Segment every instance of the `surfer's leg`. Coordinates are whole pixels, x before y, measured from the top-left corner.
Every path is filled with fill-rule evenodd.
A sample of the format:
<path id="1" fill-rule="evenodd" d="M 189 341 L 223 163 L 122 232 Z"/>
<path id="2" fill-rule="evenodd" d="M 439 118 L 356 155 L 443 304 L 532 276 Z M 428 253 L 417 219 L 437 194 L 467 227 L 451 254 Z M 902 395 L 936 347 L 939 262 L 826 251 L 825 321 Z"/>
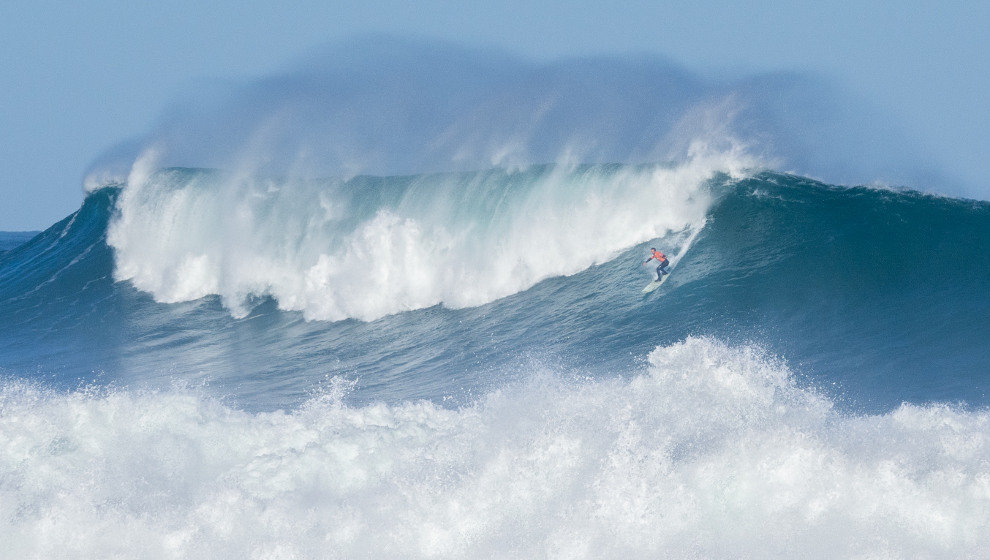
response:
<path id="1" fill-rule="evenodd" d="M 657 267 L 657 281 L 661 280 L 662 276 L 662 265 L 663 267 L 662 263 L 661 265 Z"/>

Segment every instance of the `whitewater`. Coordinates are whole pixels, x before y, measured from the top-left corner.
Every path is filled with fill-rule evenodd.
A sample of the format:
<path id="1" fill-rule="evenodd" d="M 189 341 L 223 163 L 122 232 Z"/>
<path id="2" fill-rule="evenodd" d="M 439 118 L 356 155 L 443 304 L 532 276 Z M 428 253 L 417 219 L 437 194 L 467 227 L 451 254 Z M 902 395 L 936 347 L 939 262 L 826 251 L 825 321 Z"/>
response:
<path id="1" fill-rule="evenodd" d="M 752 349 L 728 347 L 713 340 L 695 338 L 653 351 L 642 371 L 630 378 L 593 381 L 540 371 L 455 410 L 424 401 L 352 407 L 342 402 L 347 387 L 335 387 L 292 411 L 250 415 L 192 392 L 80 392 L 59 396 L 8 383 L 3 394 L 4 549 L 11 557 L 56 556 L 327 558 L 492 557 L 766 557 L 975 557 L 988 546 L 988 415 L 941 406 L 903 406 L 883 416 L 849 416 L 836 413 L 829 399 L 796 386 L 786 366 Z"/>
<path id="2" fill-rule="evenodd" d="M 135 153 L 117 154 L 90 174 L 80 210 L 39 234 L 0 234 L 0 558 L 982 558 L 990 546 L 990 416 L 986 389 L 990 370 L 990 203 L 915 189 L 846 183 L 827 172 L 864 174 L 841 154 L 860 154 L 869 138 L 826 137 L 838 159 L 817 159 L 815 119 L 801 120 L 800 87 L 773 76 L 710 84 L 666 63 L 617 60 L 540 65 L 468 52 L 393 54 L 355 54 L 236 91 L 215 107 L 194 107 L 162 121 Z M 642 265 L 653 245 L 672 257 L 672 276 L 656 293 L 642 294 L 656 267 Z M 910 168 L 894 157 L 870 179 Z"/>
<path id="3" fill-rule="evenodd" d="M 481 305 L 521 291 L 548 277 L 570 275 L 613 258 L 622 249 L 681 230 L 700 230 L 711 198 L 702 183 L 716 171 L 739 177 L 752 162 L 734 154 L 708 154 L 703 146 L 694 146 L 686 164 L 668 167 L 650 166 L 541 167 L 530 171 L 424 176 L 383 180 L 359 177 L 348 181 L 289 183 L 204 173 L 182 180 L 180 169 L 144 177 L 152 163 L 139 159 L 118 202 L 119 218 L 111 223 L 106 241 L 116 252 L 115 280 L 126 280 L 163 302 L 190 301 L 217 293 L 236 316 L 246 315 L 248 296 L 272 296 L 282 309 L 301 310 L 307 319 L 338 320 L 349 318 L 372 320 L 388 314 L 441 304 L 454 308 Z"/>

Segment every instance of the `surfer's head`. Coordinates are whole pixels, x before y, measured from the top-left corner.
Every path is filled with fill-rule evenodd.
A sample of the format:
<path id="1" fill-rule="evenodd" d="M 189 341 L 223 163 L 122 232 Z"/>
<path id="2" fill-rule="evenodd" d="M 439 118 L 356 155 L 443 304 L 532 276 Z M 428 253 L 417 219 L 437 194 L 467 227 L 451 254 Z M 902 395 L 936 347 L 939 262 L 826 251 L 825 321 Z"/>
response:
<path id="1" fill-rule="evenodd" d="M 656 251 L 656 248 L 655 247 L 651 247 L 651 251 Z"/>

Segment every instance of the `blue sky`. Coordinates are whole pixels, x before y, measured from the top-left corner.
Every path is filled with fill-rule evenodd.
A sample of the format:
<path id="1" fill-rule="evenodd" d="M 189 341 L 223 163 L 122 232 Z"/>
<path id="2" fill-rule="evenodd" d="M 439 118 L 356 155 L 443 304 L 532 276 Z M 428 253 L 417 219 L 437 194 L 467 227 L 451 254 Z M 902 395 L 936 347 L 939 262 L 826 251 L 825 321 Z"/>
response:
<path id="1" fill-rule="evenodd" d="M 238 2 L 7 2 L 0 5 L 0 75 L 0 230 L 42 229 L 75 210 L 82 199 L 81 179 L 90 163 L 107 148 L 149 130 L 171 99 L 210 80 L 243 80 L 276 72 L 321 46 L 359 34 L 384 33 L 451 40 L 471 45 L 494 47 L 537 60 L 605 53 L 648 53 L 666 56 L 696 72 L 721 76 L 791 69 L 821 75 L 890 115 L 906 133 L 918 139 L 930 155 L 970 187 L 958 194 L 987 197 L 990 155 L 990 33 L 990 2 L 818 2 L 796 3 L 711 2 L 620 2 L 611 6 L 589 2 L 494 2 L 483 6 L 461 2 L 294 2 L 288 7 Z"/>

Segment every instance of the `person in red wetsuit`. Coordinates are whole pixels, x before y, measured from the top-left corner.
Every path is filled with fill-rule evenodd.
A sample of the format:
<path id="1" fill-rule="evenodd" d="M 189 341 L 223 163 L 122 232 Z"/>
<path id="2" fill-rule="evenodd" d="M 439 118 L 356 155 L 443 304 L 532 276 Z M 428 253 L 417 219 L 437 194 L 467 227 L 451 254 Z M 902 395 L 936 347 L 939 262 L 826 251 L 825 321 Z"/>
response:
<path id="1" fill-rule="evenodd" d="M 661 281 L 662 275 L 669 274 L 665 269 L 670 263 L 666 256 L 655 248 L 651 248 L 652 255 L 644 263 L 644 265 L 648 264 L 651 260 L 655 259 L 659 262 L 659 266 L 657 268 L 657 281 Z"/>

